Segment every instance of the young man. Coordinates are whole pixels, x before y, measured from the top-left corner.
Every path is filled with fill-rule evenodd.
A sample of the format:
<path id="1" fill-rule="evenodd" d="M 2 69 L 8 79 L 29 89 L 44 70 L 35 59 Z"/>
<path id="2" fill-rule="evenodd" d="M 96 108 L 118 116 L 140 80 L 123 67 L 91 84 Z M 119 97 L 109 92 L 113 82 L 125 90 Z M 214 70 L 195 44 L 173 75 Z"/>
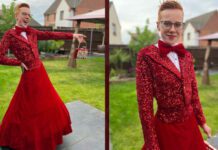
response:
<path id="1" fill-rule="evenodd" d="M 167 1 L 162 3 L 159 9 L 158 14 L 157 28 L 160 34 L 160 39 L 156 45 L 152 45 L 142 49 L 138 54 L 136 70 L 137 98 L 138 99 L 139 113 L 142 125 L 144 137 L 144 143 L 143 150 L 206 150 L 201 133 L 199 132 L 198 124 L 210 138 L 211 134 L 211 131 L 207 124 L 204 116 L 202 110 L 198 94 L 197 85 L 193 64 L 193 59 L 191 53 L 185 50 L 181 42 L 180 44 L 183 30 L 183 8 L 177 1 Z M 156 115 L 153 114 L 153 98 L 156 98 L 158 106 Z"/>
<path id="2" fill-rule="evenodd" d="M 6 31 L 0 43 L 0 64 L 15 66 L 21 66 L 25 68 L 18 86 L 7 111 L 0 126 L 0 146 L 9 147 L 18 150 L 55 150 L 57 144 L 62 144 L 62 136 L 72 132 L 70 117 L 66 107 L 52 85 L 49 79 L 45 69 L 41 61 L 39 56 L 37 42 L 38 40 L 63 39 L 69 39 L 76 38 L 79 42 L 83 42 L 85 36 L 81 34 L 77 34 L 57 32 L 47 32 L 39 31 L 28 26 L 30 21 L 30 9 L 29 5 L 25 3 L 21 3 L 16 6 L 15 10 L 16 26 L 10 30 Z M 5 55 L 9 48 L 12 51 L 16 58 L 7 58 Z"/>

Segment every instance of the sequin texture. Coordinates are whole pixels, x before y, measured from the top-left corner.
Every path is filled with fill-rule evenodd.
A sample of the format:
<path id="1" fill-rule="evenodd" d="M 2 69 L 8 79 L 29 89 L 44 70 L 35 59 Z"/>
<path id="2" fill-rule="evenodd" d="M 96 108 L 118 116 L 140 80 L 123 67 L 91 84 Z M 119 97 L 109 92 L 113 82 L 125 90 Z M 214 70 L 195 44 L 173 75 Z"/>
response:
<path id="1" fill-rule="evenodd" d="M 0 64 L 6 65 L 19 66 L 21 65 L 21 62 L 25 64 L 28 68 L 30 70 L 39 67 L 41 63 L 39 56 L 38 49 L 37 41 L 40 40 L 51 40 L 66 39 L 70 39 L 74 38 L 72 33 L 54 32 L 44 31 L 39 31 L 35 29 L 31 28 L 30 29 L 30 34 L 27 34 L 28 40 L 21 36 L 16 33 L 15 29 L 11 29 L 5 32 L 5 33 L 0 43 Z M 6 54 L 9 49 L 11 50 L 16 58 L 10 58 L 6 56 Z"/>
<path id="2" fill-rule="evenodd" d="M 187 51 L 184 57 L 180 56 L 179 61 L 181 72 L 179 72 L 175 65 L 172 63 L 168 57 L 164 57 L 159 54 L 158 48 L 153 45 L 142 49 L 138 54 L 137 62 L 136 67 L 136 75 L 137 97 L 138 102 L 139 114 L 141 121 L 144 137 L 144 147 L 147 150 L 159 150 L 159 147 L 156 133 L 154 125 L 154 118 L 156 116 L 158 119 L 166 123 L 176 123 L 183 122 L 188 119 L 189 119 L 193 112 L 199 125 L 202 125 L 206 122 L 203 113 L 198 94 L 197 84 L 193 64 L 193 59 L 191 53 Z M 154 97 L 157 101 L 158 107 L 157 111 L 154 117 L 153 102 Z"/>

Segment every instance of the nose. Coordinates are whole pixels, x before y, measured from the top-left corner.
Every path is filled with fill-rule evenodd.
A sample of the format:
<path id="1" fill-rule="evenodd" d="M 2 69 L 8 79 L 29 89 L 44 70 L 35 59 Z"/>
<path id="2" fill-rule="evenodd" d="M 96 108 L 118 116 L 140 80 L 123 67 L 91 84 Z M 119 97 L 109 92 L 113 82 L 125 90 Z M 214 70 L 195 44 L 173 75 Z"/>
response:
<path id="1" fill-rule="evenodd" d="M 26 19 L 30 19 L 30 16 L 28 15 L 25 16 Z"/>
<path id="2" fill-rule="evenodd" d="M 173 23 L 170 29 L 171 32 L 175 32 L 176 30 L 174 25 Z"/>

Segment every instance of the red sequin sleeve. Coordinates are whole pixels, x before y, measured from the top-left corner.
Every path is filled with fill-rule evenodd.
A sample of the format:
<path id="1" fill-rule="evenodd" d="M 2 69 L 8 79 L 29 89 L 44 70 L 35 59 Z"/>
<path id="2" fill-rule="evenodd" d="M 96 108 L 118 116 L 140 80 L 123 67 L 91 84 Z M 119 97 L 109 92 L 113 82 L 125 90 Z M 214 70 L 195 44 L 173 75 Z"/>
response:
<path id="1" fill-rule="evenodd" d="M 192 63 L 191 69 L 192 79 L 192 105 L 196 119 L 198 123 L 198 124 L 202 126 L 205 122 L 206 124 L 206 120 L 203 113 L 202 108 L 199 97 L 198 93 L 198 89 L 197 82 L 194 69 L 193 60 Z M 192 59 L 192 56 L 191 57 Z"/>
<path id="2" fill-rule="evenodd" d="M 144 58 L 142 54 L 142 52 L 139 52 L 136 65 L 136 80 L 137 94 L 138 106 L 139 110 L 139 114 L 141 121 L 144 137 L 144 146 L 143 150 L 159 150 L 159 146 L 155 129 L 154 125 L 154 121 L 153 102 L 153 80 L 150 68 L 148 63 L 145 56 Z"/>
<path id="3" fill-rule="evenodd" d="M 6 56 L 6 54 L 10 47 L 10 34 L 9 36 L 8 32 L 6 32 L 3 37 L 0 43 L 0 64 L 4 65 L 19 66 L 21 65 L 21 62 L 15 58 L 10 58 Z"/>
<path id="4" fill-rule="evenodd" d="M 73 33 L 60 32 L 44 31 L 35 30 L 35 31 L 37 35 L 37 39 L 40 40 L 55 40 L 68 39 L 72 39 L 73 37 Z"/>

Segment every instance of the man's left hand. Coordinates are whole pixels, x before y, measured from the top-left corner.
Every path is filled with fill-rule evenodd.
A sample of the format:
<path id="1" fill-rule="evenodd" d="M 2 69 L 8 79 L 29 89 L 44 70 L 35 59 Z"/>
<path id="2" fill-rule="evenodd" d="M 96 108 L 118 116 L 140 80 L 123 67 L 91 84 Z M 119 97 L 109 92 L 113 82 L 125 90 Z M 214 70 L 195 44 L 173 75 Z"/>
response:
<path id="1" fill-rule="evenodd" d="M 73 37 L 77 39 L 79 43 L 85 43 L 86 41 L 85 40 L 86 36 L 82 34 L 73 34 Z"/>

